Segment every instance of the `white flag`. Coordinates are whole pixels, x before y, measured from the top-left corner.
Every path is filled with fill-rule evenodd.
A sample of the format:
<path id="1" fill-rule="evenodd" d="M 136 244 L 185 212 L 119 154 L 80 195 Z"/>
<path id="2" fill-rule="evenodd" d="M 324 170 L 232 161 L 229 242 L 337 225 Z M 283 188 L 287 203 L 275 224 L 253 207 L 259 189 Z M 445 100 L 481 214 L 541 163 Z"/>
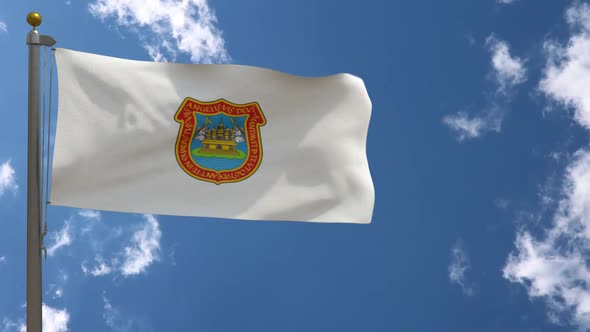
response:
<path id="1" fill-rule="evenodd" d="M 371 109 L 371 103 L 362 80 L 347 74 L 316 78 L 297 77 L 267 69 L 246 66 L 155 63 L 129 60 L 59 49 L 56 54 L 59 83 L 59 107 L 52 173 L 51 201 L 53 205 L 126 212 L 263 220 L 370 223 L 373 211 L 374 190 L 366 156 L 366 141 Z"/>

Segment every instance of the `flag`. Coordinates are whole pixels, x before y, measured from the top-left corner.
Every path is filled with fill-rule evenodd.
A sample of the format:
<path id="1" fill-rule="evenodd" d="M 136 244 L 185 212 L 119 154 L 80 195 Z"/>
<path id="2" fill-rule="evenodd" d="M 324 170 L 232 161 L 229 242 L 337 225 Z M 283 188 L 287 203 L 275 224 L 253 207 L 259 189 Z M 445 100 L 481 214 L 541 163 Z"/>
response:
<path id="1" fill-rule="evenodd" d="M 174 64 L 136 61 L 61 49 L 56 49 L 56 58 L 58 77 L 58 116 L 52 170 L 51 205 L 125 212 L 240 219 L 327 222 L 370 223 L 374 204 L 374 190 L 366 154 L 366 142 L 371 110 L 371 103 L 362 80 L 347 73 L 317 78 L 299 77 L 263 68 L 235 65 Z"/>

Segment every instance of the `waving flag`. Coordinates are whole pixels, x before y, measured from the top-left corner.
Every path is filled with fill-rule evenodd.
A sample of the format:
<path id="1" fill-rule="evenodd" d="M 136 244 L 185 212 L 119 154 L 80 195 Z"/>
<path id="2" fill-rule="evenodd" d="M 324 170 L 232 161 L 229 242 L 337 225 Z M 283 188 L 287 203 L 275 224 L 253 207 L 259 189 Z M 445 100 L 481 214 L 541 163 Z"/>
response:
<path id="1" fill-rule="evenodd" d="M 142 62 L 58 49 L 56 54 L 59 82 L 59 108 L 52 174 L 51 202 L 55 205 L 116 211 L 242 219 L 366 223 L 371 221 L 374 202 L 374 190 L 366 156 L 366 141 L 371 109 L 371 104 L 362 79 L 346 74 L 317 78 L 298 77 L 262 68 L 234 65 L 203 65 Z"/>

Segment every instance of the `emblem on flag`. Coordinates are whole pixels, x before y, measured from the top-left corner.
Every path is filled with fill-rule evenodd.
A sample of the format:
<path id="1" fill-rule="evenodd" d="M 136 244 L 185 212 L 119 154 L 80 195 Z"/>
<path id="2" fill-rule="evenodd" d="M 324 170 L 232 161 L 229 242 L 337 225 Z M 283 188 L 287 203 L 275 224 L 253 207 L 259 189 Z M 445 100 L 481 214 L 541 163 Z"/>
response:
<path id="1" fill-rule="evenodd" d="M 196 179 L 217 184 L 238 182 L 246 179 L 256 172 L 262 160 L 262 145 L 260 131 L 260 127 L 266 125 L 266 120 L 258 103 L 235 104 L 223 99 L 209 102 L 204 102 L 188 97 L 182 103 L 175 115 L 175 120 L 180 123 L 175 149 L 176 158 L 179 165 L 187 174 Z"/>

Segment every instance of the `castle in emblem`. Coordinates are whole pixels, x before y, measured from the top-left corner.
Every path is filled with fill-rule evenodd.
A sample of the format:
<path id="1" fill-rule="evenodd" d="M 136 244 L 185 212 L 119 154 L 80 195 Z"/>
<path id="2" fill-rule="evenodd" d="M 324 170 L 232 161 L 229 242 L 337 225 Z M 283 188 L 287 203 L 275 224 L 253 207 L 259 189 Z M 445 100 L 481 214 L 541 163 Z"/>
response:
<path id="1" fill-rule="evenodd" d="M 238 153 L 236 149 L 237 144 L 235 140 L 235 131 L 229 128 L 224 128 L 223 124 L 221 120 L 217 128 L 213 128 L 207 131 L 206 130 L 205 138 L 202 142 L 202 147 L 201 152 L 205 153 L 231 155 L 237 155 Z"/>
<path id="2" fill-rule="evenodd" d="M 236 104 L 221 98 L 214 101 L 201 101 L 187 96 L 183 101 L 175 114 L 174 119 L 180 126 L 175 146 L 176 160 L 182 169 L 190 176 L 196 179 L 216 184 L 240 182 L 248 178 L 257 171 L 262 161 L 262 141 L 260 128 L 266 124 L 266 119 L 257 101 L 244 104 Z"/>
<path id="3" fill-rule="evenodd" d="M 205 125 L 197 130 L 195 137 L 195 140 L 201 141 L 201 148 L 194 152 L 193 154 L 204 157 L 218 157 L 225 158 L 240 159 L 244 157 L 244 153 L 238 149 L 238 144 L 244 141 L 243 130 L 236 125 L 234 128 L 225 127 L 222 120 L 217 127 L 208 127 Z"/>

